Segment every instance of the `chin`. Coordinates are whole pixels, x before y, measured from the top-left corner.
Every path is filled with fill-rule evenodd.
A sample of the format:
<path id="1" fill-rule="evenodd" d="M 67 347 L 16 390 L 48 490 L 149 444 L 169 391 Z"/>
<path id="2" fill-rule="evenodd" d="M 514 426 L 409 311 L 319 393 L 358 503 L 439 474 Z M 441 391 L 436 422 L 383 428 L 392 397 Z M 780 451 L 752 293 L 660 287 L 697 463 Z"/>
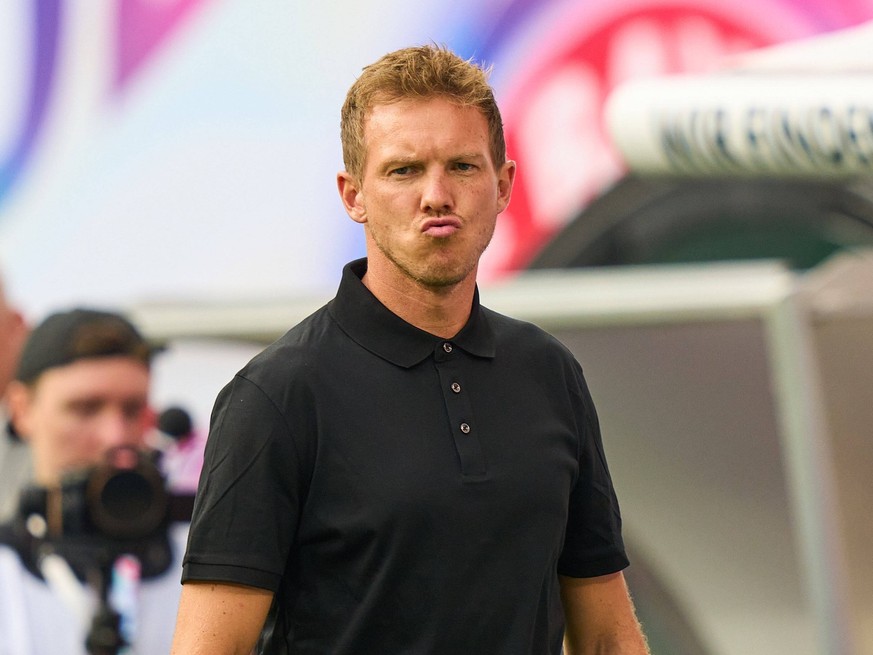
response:
<path id="1" fill-rule="evenodd" d="M 416 279 L 419 283 L 432 288 L 444 288 L 453 287 L 466 280 L 476 269 L 465 267 L 461 269 L 455 267 L 451 268 L 447 267 L 443 268 L 435 267 L 422 272 Z"/>
<path id="2" fill-rule="evenodd" d="M 451 288 L 468 279 L 471 275 L 475 275 L 478 263 L 478 257 L 474 259 L 469 258 L 461 259 L 446 252 L 439 252 L 419 253 L 417 257 L 411 257 L 400 258 L 382 250 L 382 252 L 397 270 L 418 284 L 432 289 Z"/>

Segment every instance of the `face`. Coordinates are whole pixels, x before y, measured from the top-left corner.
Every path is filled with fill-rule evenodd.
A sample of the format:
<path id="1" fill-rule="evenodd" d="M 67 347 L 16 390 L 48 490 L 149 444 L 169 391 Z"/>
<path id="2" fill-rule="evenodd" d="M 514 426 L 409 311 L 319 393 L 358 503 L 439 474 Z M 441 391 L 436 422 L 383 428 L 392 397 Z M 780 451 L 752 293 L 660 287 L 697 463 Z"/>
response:
<path id="1" fill-rule="evenodd" d="M 498 214 L 508 206 L 515 170 L 514 162 L 506 162 L 498 171 L 492 161 L 487 120 L 477 108 L 460 106 L 443 97 L 376 105 L 366 120 L 364 133 L 366 160 L 362 180 L 355 180 L 347 173 L 339 173 L 338 184 L 345 207 L 352 219 L 365 225 L 369 271 L 377 270 L 431 289 L 454 286 L 465 280 L 475 279 L 479 258 L 491 239 Z"/>
<path id="2" fill-rule="evenodd" d="M 8 383 L 13 377 L 19 356 L 27 335 L 27 329 L 22 315 L 7 304 L 3 295 L 2 289 L 0 289 L 0 396 L 2 396 Z"/>
<path id="3" fill-rule="evenodd" d="M 108 449 L 117 446 L 144 447 L 150 420 L 148 408 L 149 370 L 144 364 L 132 358 L 121 356 L 79 360 L 66 366 L 49 369 L 40 376 L 32 388 L 15 381 L 10 387 L 10 405 L 17 430 L 31 446 L 37 482 L 43 485 L 57 484 L 64 473 L 100 463 Z"/>

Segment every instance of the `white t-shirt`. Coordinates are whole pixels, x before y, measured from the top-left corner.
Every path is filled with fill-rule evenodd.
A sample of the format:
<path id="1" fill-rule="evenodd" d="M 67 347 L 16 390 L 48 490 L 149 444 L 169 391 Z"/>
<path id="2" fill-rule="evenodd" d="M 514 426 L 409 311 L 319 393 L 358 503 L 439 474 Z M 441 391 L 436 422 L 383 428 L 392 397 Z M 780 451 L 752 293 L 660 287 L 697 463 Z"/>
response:
<path id="1" fill-rule="evenodd" d="M 93 591 L 85 585 L 78 584 L 85 599 L 75 604 L 64 598 L 45 582 L 33 576 L 25 567 L 14 550 L 7 546 L 0 546 L 0 655 L 86 655 L 85 641 L 96 602 Z M 187 537 L 188 523 L 173 524 L 170 530 L 170 542 L 173 549 L 173 563 L 168 571 L 157 577 L 141 581 L 135 596 L 133 619 L 136 626 L 133 646 L 121 651 L 126 655 L 166 655 L 170 650 L 181 588 L 181 564 Z"/>

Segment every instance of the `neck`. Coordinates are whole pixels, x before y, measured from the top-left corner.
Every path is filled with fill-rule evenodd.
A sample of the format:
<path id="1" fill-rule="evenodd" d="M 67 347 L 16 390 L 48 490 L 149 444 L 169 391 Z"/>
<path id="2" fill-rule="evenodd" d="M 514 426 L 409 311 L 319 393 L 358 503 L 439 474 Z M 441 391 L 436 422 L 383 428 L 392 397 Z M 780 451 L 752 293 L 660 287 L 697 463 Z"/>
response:
<path id="1" fill-rule="evenodd" d="M 452 338 L 464 327 L 470 315 L 475 288 L 475 271 L 459 283 L 443 287 L 428 287 L 398 272 L 392 275 L 385 271 L 375 262 L 370 261 L 362 282 L 378 300 L 392 312 L 407 322 L 422 330 L 443 338 Z"/>

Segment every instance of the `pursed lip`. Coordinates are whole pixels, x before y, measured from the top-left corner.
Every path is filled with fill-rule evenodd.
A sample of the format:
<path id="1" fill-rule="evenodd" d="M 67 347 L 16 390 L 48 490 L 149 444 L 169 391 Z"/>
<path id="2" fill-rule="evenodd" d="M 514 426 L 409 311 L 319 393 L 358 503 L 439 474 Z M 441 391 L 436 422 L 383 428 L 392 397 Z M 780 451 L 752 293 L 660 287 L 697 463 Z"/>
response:
<path id="1" fill-rule="evenodd" d="M 453 216 L 444 216 L 442 217 L 430 218 L 424 221 L 421 225 L 421 232 L 427 235 L 435 237 L 444 237 L 449 236 L 461 228 L 461 221 L 457 218 Z"/>

